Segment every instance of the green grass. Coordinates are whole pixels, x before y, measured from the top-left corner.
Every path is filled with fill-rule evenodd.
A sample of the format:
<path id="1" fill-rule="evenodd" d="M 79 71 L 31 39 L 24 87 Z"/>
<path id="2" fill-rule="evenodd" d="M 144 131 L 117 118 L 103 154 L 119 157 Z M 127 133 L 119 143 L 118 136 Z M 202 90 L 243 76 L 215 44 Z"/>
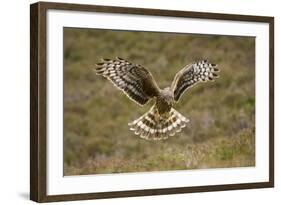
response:
<path id="1" fill-rule="evenodd" d="M 64 175 L 146 171 L 174 170 L 204 168 L 232 167 L 255 166 L 255 71 L 255 39 L 248 37 L 239 37 L 169 34 L 146 32 L 127 32 L 87 29 L 80 29 L 64 28 Z M 170 85 L 176 72 L 185 65 L 199 59 L 207 58 L 212 62 L 217 63 L 221 69 L 220 78 L 214 82 L 202 83 L 195 86 L 186 92 L 175 107 L 179 112 L 190 119 L 189 125 L 180 133 L 164 141 L 146 141 L 136 136 L 129 130 L 127 123 L 135 119 L 147 111 L 153 103 L 140 107 L 130 100 L 107 80 L 93 73 L 94 64 L 99 62 L 101 58 L 113 58 L 117 56 L 124 58 L 132 62 L 140 64 L 149 69 L 161 88 Z"/>

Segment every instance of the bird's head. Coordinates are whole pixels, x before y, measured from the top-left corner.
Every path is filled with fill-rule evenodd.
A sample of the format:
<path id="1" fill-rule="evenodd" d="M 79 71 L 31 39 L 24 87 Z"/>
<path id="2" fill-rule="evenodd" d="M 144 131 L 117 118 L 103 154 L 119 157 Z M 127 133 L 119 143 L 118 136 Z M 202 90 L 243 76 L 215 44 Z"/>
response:
<path id="1" fill-rule="evenodd" d="M 164 98 L 167 102 L 168 104 L 172 105 L 174 101 L 174 95 L 172 89 L 169 87 L 164 88 L 162 91 L 161 89 L 161 93 Z"/>

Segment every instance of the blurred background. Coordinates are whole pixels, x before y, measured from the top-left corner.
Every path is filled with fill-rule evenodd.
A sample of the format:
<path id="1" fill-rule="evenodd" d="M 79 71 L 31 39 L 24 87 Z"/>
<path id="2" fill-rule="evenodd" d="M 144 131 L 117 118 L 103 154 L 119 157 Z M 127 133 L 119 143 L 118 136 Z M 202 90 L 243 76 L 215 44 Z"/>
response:
<path id="1" fill-rule="evenodd" d="M 158 33 L 152 32 L 137 32 L 68 28 L 64 28 L 64 175 L 74 175 L 108 173 L 156 171 L 211 168 L 243 167 L 255 165 L 255 38 L 251 37 L 220 36 L 204 35 Z M 161 89 L 170 85 L 176 73 L 187 64 L 206 58 L 218 65 L 221 71 L 220 76 L 215 82 L 201 83 L 193 87 L 186 92 L 174 108 L 190 120 L 189 125 L 178 134 L 163 141 L 147 141 L 136 136 L 129 129 L 127 123 L 142 115 L 152 106 L 153 102 L 141 107 L 129 99 L 106 79 L 96 75 L 93 69 L 95 64 L 99 62 L 101 58 L 113 58 L 117 56 L 124 58 L 133 63 L 140 64 L 150 70 Z"/>

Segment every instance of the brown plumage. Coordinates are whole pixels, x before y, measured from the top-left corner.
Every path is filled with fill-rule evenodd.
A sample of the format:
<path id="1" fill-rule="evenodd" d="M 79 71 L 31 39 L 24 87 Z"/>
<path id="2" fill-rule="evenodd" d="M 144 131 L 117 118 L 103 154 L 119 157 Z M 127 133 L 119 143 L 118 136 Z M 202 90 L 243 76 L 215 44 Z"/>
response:
<path id="1" fill-rule="evenodd" d="M 117 88 L 121 90 L 132 100 L 140 105 L 144 105 L 151 99 L 155 99 L 155 103 L 150 110 L 139 118 L 129 124 L 130 130 L 134 131 L 134 133 L 142 138 L 149 140 L 157 140 L 166 139 L 170 136 L 174 136 L 176 132 L 180 132 L 183 127 L 190 121 L 173 108 L 173 103 L 177 102 L 184 92 L 189 88 L 199 82 L 213 81 L 214 79 L 218 77 L 217 73 L 219 70 L 215 64 L 211 64 L 206 60 L 199 61 L 186 66 L 177 73 L 173 81 L 171 86 L 160 90 L 151 73 L 141 65 L 133 64 L 121 58 L 117 57 L 116 59 L 105 59 L 100 63 L 96 64 L 96 73 L 105 77 L 111 81 Z"/>

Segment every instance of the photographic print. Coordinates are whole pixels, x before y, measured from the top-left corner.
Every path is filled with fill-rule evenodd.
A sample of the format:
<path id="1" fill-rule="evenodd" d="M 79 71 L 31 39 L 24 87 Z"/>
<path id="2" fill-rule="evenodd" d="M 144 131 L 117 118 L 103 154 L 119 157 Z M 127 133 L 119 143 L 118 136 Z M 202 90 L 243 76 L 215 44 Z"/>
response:
<path id="1" fill-rule="evenodd" d="M 37 202 L 45 202 L 185 193 L 243 189 L 274 187 L 274 17 L 182 11 L 60 3 L 38 2 L 30 6 L 30 199 Z"/>
<path id="2" fill-rule="evenodd" d="M 161 171 L 220 168 L 244 167 L 255 166 L 255 38 L 242 36 L 204 35 L 181 33 L 175 33 L 74 28 L 65 27 L 63 31 L 64 83 L 64 175 L 79 175 Z"/>

